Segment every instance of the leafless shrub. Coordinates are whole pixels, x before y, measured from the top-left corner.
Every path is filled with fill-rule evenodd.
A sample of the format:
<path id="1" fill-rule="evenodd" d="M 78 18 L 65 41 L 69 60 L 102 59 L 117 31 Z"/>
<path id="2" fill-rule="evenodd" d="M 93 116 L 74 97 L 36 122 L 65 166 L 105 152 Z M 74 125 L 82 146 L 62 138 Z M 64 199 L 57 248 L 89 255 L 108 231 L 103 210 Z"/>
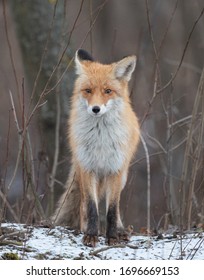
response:
<path id="1" fill-rule="evenodd" d="M 169 42 L 168 37 L 173 24 L 182 8 L 178 0 L 173 2 L 171 11 L 164 10 L 168 15 L 168 19 L 162 31 L 158 31 L 160 36 L 155 32 L 152 3 L 147 0 L 142 4 L 137 3 L 140 10 L 144 12 L 142 24 L 146 26 L 146 33 L 139 36 L 138 50 L 139 66 L 135 77 L 132 98 L 140 119 L 142 134 L 140 151 L 132 164 L 132 169 L 122 204 L 125 219 L 136 225 L 137 229 L 145 225 L 149 234 L 152 227 L 168 229 L 169 224 L 174 224 L 179 226 L 182 231 L 185 227 L 189 229 L 195 224 L 203 224 L 204 214 L 204 204 L 203 191 L 204 183 L 203 170 L 204 166 L 203 157 L 204 102 L 203 91 L 204 74 L 203 70 L 185 60 L 189 50 L 193 51 L 191 45 L 204 13 L 203 6 L 199 9 L 199 13 L 191 19 L 187 29 L 185 38 L 179 46 L 181 50 L 177 61 L 164 55 Z M 97 24 L 103 25 L 110 16 L 118 16 L 113 10 L 106 10 L 106 5 L 111 9 L 113 4 L 119 14 L 121 14 L 121 7 L 104 0 L 97 5 L 89 1 L 88 9 L 85 1 L 76 1 L 77 10 L 71 26 L 67 13 L 69 1 L 64 1 L 63 12 L 63 23 L 60 30 L 59 46 L 55 61 L 50 72 L 39 93 L 39 87 L 44 70 L 43 65 L 49 53 L 50 44 L 57 19 L 57 9 L 60 1 L 53 1 L 52 18 L 46 38 L 35 78 L 28 98 L 24 83 L 24 78 L 19 82 L 16 69 L 14 51 L 9 33 L 6 2 L 3 0 L 3 10 L 4 26 L 11 64 L 16 86 L 16 92 L 8 92 L 10 102 L 8 128 L 6 138 L 5 157 L 1 179 L 0 199 L 1 203 L 0 221 L 4 220 L 8 211 L 11 219 L 17 221 L 29 222 L 44 220 L 53 212 L 55 203 L 55 192 L 56 186 L 63 187 L 63 179 L 58 176 L 58 172 L 64 162 L 68 162 L 67 157 L 60 154 L 61 138 L 66 138 L 64 131 L 62 136 L 61 126 L 62 118 L 67 117 L 64 113 L 61 94 L 64 80 L 68 71 L 72 72 L 73 56 L 74 50 L 68 57 L 67 50 L 72 50 L 74 44 L 74 34 L 80 35 L 80 43 L 75 43 L 78 48 L 87 44 L 92 53 L 97 48 L 103 57 L 103 49 L 107 50 L 96 35 L 98 29 L 94 32 L 94 28 L 99 28 Z M 32 135 L 32 122 L 39 117 L 40 111 L 44 109 L 53 93 L 55 94 L 53 100 L 54 114 L 54 127 L 52 131 L 54 142 L 52 156 L 43 150 L 34 151 Z M 183 87 L 179 85 L 183 83 L 180 73 L 183 68 L 190 69 L 200 75 L 200 80 L 195 98 L 187 98 L 188 110 L 177 112 L 182 106 L 183 95 L 176 93 Z M 17 137 L 18 149 L 12 174 L 8 174 L 11 131 L 11 124 L 14 124 Z M 19 169 L 22 175 L 22 195 L 11 202 L 9 198 L 9 194 L 16 180 Z M 114 35 L 109 44 L 111 58 L 117 56 L 116 45 L 123 45 L 120 50 L 126 49 L 125 42 L 118 44 L 119 29 L 114 27 Z M 83 34 L 77 30 L 88 22 L 88 27 Z M 41 184 L 40 179 L 42 168 L 44 177 L 43 184 L 43 192 L 40 192 Z M 133 40 L 132 45 L 127 43 L 127 48 L 134 51 L 136 44 Z M 142 44 L 149 48 L 149 53 L 143 53 Z M 154 215 L 155 207 L 159 208 L 158 214 Z M 155 204 L 155 193 L 160 194 Z M 145 56 L 149 56 L 150 62 L 145 62 Z M 146 198 L 141 201 L 140 196 Z M 147 63 L 152 63 L 151 68 Z M 136 184 L 141 184 L 140 189 Z M 99 18 L 103 14 L 103 20 Z M 142 77 L 138 82 L 138 76 Z M 145 77 L 143 83 L 140 81 Z"/>

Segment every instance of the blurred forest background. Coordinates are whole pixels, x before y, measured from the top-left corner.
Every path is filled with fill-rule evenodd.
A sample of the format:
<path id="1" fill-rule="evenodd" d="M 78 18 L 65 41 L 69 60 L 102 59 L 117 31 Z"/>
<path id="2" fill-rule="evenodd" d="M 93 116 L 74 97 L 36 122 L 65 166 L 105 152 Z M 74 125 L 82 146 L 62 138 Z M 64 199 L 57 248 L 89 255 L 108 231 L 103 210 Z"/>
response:
<path id="1" fill-rule="evenodd" d="M 116 61 L 127 55 L 136 54 L 138 59 L 136 68 L 130 86 L 132 104 L 140 122 L 142 134 L 142 139 L 139 150 L 132 163 L 127 185 L 122 195 L 121 206 L 122 217 L 126 225 L 133 224 L 136 231 L 146 227 L 167 229 L 172 224 L 184 229 L 204 224 L 204 98 L 203 94 L 204 74 L 204 0 L 63 0 L 0 0 L 0 182 L 0 222 L 7 220 L 12 221 L 30 223 L 46 219 L 53 211 L 57 198 L 62 191 L 69 169 L 69 152 L 66 139 L 67 118 L 69 114 L 69 99 L 72 93 L 73 82 L 75 77 L 73 57 L 77 48 L 83 48 L 90 52 L 95 58 L 104 63 Z"/>

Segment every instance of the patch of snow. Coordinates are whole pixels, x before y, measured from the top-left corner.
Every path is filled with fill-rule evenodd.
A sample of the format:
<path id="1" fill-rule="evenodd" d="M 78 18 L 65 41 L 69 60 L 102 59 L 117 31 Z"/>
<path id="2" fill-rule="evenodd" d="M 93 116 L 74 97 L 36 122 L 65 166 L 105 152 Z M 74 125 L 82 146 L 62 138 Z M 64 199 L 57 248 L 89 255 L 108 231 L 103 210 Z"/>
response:
<path id="1" fill-rule="evenodd" d="M 17 254 L 20 259 L 82 259 L 131 260 L 162 260 L 193 259 L 200 260 L 204 259 L 204 232 L 189 233 L 182 236 L 162 235 L 162 238 L 143 236 L 132 236 L 130 242 L 113 246 L 107 246 L 105 243 L 105 238 L 101 236 L 99 237 L 99 241 L 96 247 L 92 248 L 84 246 L 82 242 L 83 234 L 77 234 L 72 230 L 62 227 L 56 227 L 52 229 L 33 226 L 29 226 L 20 224 L 2 223 L 0 229 L 0 248 L 0 259 L 4 259 L 5 253 L 12 253 Z M 18 239 L 18 232 L 20 242 L 9 242 L 14 235 L 15 233 Z M 9 229 L 9 233 L 7 234 L 3 232 Z M 14 234 L 8 234 L 12 231 Z"/>

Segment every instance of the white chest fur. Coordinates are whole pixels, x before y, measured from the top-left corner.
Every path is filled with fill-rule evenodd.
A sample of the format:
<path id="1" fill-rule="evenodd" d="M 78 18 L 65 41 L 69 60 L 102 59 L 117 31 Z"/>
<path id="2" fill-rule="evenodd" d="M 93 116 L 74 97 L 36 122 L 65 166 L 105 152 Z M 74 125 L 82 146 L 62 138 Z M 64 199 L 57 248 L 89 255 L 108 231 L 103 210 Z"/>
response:
<path id="1" fill-rule="evenodd" d="M 122 167 L 126 158 L 125 147 L 127 147 L 129 138 L 128 135 L 128 131 L 124 121 L 122 119 L 121 112 L 123 105 L 121 100 L 118 100 L 110 110 L 103 115 L 99 117 L 95 117 L 88 114 L 85 107 L 81 106 L 77 109 L 77 117 L 76 121 L 71 128 L 74 139 L 76 146 L 76 154 L 77 159 L 82 166 L 86 171 L 96 173 L 99 177 L 108 175 L 109 174 L 117 173 Z"/>

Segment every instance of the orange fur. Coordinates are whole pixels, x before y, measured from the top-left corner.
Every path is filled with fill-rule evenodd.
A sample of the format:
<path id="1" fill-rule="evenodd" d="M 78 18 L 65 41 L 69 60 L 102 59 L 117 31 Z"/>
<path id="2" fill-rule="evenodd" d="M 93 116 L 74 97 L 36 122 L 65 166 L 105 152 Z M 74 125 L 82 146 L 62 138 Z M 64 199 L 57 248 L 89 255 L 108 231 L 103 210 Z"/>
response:
<path id="1" fill-rule="evenodd" d="M 71 105 L 71 109 L 69 121 L 69 142 L 72 155 L 72 167 L 64 195 L 62 197 L 58 209 L 58 217 L 55 213 L 55 219 L 57 223 L 62 223 L 63 220 L 68 222 L 70 226 L 79 224 L 71 222 L 73 216 L 73 212 L 80 214 L 80 229 L 85 232 L 84 240 L 84 244 L 94 246 L 97 241 L 98 229 L 98 203 L 103 195 L 106 199 L 107 229 L 106 233 L 109 244 L 118 240 L 118 233 L 123 227 L 120 217 L 119 206 L 121 192 L 126 182 L 130 162 L 136 150 L 139 140 L 139 126 L 137 118 L 131 107 L 130 102 L 128 88 L 128 83 L 134 70 L 136 61 L 136 56 L 127 57 L 116 63 L 106 65 L 93 61 L 89 54 L 82 50 L 78 50 L 75 57 L 77 77 L 75 84 Z M 69 195 L 65 195 L 70 187 Z"/>

